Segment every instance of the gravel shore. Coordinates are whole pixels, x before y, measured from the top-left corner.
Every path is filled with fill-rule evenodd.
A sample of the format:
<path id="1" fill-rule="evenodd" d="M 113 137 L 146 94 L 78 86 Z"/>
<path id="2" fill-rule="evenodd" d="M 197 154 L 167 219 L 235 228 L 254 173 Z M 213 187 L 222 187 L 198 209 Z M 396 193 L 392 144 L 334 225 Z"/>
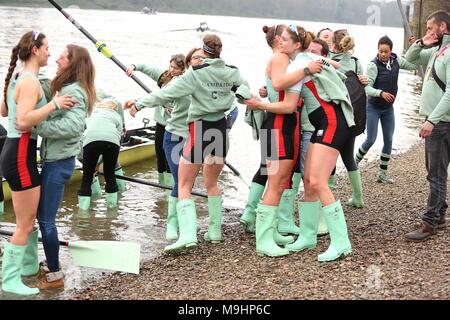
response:
<path id="1" fill-rule="evenodd" d="M 426 175 L 423 143 L 419 143 L 406 153 L 395 156 L 391 161 L 388 172 L 396 181 L 392 186 L 376 183 L 379 161 L 361 165 L 366 206 L 362 209 L 351 208 L 346 203 L 351 194 L 350 187 L 346 175 L 338 177 L 334 191 L 337 199 L 341 199 L 346 216 L 353 252 L 346 258 L 330 263 L 317 263 L 317 255 L 327 249 L 329 242 L 329 236 L 319 238 L 317 248 L 279 258 L 260 257 L 256 255 L 254 235 L 246 234 L 239 223 L 240 210 L 226 210 L 224 214 L 223 241 L 220 245 L 212 245 L 203 241 L 204 226 L 198 233 L 199 244 L 196 249 L 179 255 L 162 255 L 150 261 L 142 263 L 139 275 L 113 274 L 93 283 L 83 290 L 74 291 L 72 299 L 275 299 L 450 299 L 450 234 L 446 228 L 424 243 L 409 243 L 404 240 L 404 234 L 410 231 L 420 223 L 429 190 Z"/>

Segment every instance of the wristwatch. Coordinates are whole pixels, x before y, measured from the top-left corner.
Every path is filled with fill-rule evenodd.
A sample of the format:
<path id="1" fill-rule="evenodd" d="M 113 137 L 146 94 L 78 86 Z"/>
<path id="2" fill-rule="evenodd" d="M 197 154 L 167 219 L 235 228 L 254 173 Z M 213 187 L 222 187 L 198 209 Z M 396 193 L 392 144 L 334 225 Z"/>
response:
<path id="1" fill-rule="evenodd" d="M 310 67 L 306 67 L 303 69 L 305 76 L 310 76 L 312 74 L 309 68 Z"/>

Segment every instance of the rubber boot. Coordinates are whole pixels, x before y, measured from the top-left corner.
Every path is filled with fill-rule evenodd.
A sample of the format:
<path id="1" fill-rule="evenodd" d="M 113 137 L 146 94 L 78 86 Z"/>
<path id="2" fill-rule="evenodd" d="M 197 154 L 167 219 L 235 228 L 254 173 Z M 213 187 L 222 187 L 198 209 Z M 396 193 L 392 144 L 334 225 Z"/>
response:
<path id="1" fill-rule="evenodd" d="M 163 173 L 164 177 L 164 180 L 165 184 L 171 187 L 175 186 L 174 185 L 174 180 L 172 174 L 169 172 L 165 172 Z"/>
<path id="2" fill-rule="evenodd" d="M 78 196 L 78 206 L 80 210 L 88 211 L 89 210 L 91 197 L 87 196 Z"/>
<path id="3" fill-rule="evenodd" d="M 22 282 L 21 277 L 23 261 L 26 249 L 26 246 L 20 246 L 14 245 L 8 242 L 5 242 L 4 247 L 4 251 L 2 265 L 2 291 L 7 292 L 23 295 L 30 295 L 39 293 L 39 289 L 33 288 L 28 287 Z"/>
<path id="4" fill-rule="evenodd" d="M 254 182 L 252 182 L 249 192 L 248 200 L 243 214 L 240 219 L 240 223 L 245 227 L 245 231 L 249 233 L 255 233 L 256 209 L 264 192 L 265 186 L 259 184 Z"/>
<path id="5" fill-rule="evenodd" d="M 352 198 L 349 199 L 348 204 L 356 208 L 363 208 L 364 206 L 362 190 L 362 187 L 360 171 L 359 169 L 354 171 L 349 171 L 348 174 L 351 183 L 352 193 Z"/>
<path id="6" fill-rule="evenodd" d="M 274 229 L 276 228 L 275 221 L 276 223 L 277 207 L 275 206 L 270 206 L 259 204 L 256 211 L 256 226 L 255 230 L 256 236 L 256 251 L 258 255 L 264 255 L 274 257 L 283 256 L 289 254 L 288 250 L 280 247 L 275 243 L 274 238 Z"/>
<path id="7" fill-rule="evenodd" d="M 277 245 L 283 245 L 283 246 L 291 243 L 294 241 L 294 237 L 290 235 L 282 235 L 282 234 L 278 232 L 278 213 L 277 211 L 277 215 L 274 221 L 274 234 L 273 236 L 275 241 Z"/>
<path id="8" fill-rule="evenodd" d="M 332 189 L 334 188 L 335 180 L 335 175 L 332 175 L 329 177 L 328 186 L 331 190 Z"/>
<path id="9" fill-rule="evenodd" d="M 166 239 L 169 240 L 176 240 L 178 237 L 178 221 L 176 207 L 178 199 L 169 195 L 168 202 L 168 212 L 166 226 Z"/>
<path id="10" fill-rule="evenodd" d="M 3 214 L 4 212 L 4 201 L 0 201 L 0 214 Z"/>
<path id="11" fill-rule="evenodd" d="M 204 240 L 209 241 L 212 243 L 219 243 L 222 239 L 221 229 L 222 219 L 222 196 L 208 196 L 208 206 L 209 220 L 208 231 L 204 235 Z"/>
<path id="12" fill-rule="evenodd" d="M 21 274 L 23 276 L 32 276 L 37 274 L 39 270 L 38 247 L 38 230 L 37 228 L 29 235 L 25 252 L 23 260 L 23 266 Z"/>
<path id="13" fill-rule="evenodd" d="M 279 206 L 278 223 L 278 230 L 282 235 L 289 234 L 294 234 L 299 235 L 299 228 L 295 224 L 295 219 L 294 215 L 295 211 L 295 197 L 296 195 L 294 189 L 285 189 L 280 200 Z"/>
<path id="14" fill-rule="evenodd" d="M 320 209 L 319 211 L 319 221 L 318 225 L 317 234 L 318 236 L 322 236 L 328 234 L 328 227 L 322 211 Z"/>
<path id="15" fill-rule="evenodd" d="M 161 184 L 165 185 L 165 177 L 164 173 L 159 173 L 158 171 L 158 183 Z"/>
<path id="16" fill-rule="evenodd" d="M 126 190 L 126 187 L 125 180 L 121 180 L 123 179 L 116 178 L 116 182 L 118 187 L 118 190 L 122 192 Z M 115 170 L 115 175 L 125 176 L 122 168 L 120 167 L 116 169 Z"/>
<path id="17" fill-rule="evenodd" d="M 319 214 L 321 205 L 319 200 L 315 202 L 299 202 L 300 234 L 296 241 L 292 244 L 287 245 L 286 248 L 290 251 L 294 252 L 298 252 L 307 249 L 312 249 L 316 247 L 317 243 L 317 232 L 319 221 Z"/>
<path id="18" fill-rule="evenodd" d="M 117 207 L 118 201 L 118 196 L 117 192 L 113 192 L 115 193 L 108 193 L 106 194 L 107 206 L 109 208 L 113 208 Z"/>
<path id="19" fill-rule="evenodd" d="M 348 237 L 348 232 L 343 210 L 340 201 L 337 202 L 322 208 L 323 213 L 326 221 L 329 228 L 330 237 L 331 241 L 329 248 L 323 253 L 318 255 L 318 261 L 323 262 L 328 261 L 332 261 L 338 258 L 343 254 L 346 255 L 350 254 L 352 250 L 350 241 Z"/>
<path id="20" fill-rule="evenodd" d="M 95 176 L 93 180 L 93 182 L 91 186 L 91 197 L 100 197 L 102 193 L 102 192 L 98 176 Z"/>
<path id="21" fill-rule="evenodd" d="M 296 196 L 299 190 L 299 188 L 301 180 L 301 174 L 296 172 L 294 172 L 292 179 L 292 188 L 294 191 L 294 197 Z"/>
<path id="22" fill-rule="evenodd" d="M 197 234 L 196 211 L 195 204 L 193 200 L 189 199 L 179 200 L 177 204 L 177 213 L 179 229 L 179 236 L 178 240 L 174 243 L 165 247 L 163 252 L 169 253 L 173 253 L 178 252 L 185 249 L 195 247 L 197 246 Z"/>

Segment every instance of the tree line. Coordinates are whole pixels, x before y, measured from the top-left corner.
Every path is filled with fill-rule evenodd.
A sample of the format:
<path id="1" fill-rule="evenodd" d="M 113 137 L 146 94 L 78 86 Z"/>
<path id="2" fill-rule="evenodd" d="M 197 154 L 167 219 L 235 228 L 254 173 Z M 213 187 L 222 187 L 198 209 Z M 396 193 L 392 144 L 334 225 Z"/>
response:
<path id="1" fill-rule="evenodd" d="M 388 2 L 383 2 L 367 0 L 280 0 L 276 1 L 270 0 L 227 0 L 223 1 L 201 0 L 192 0 L 186 1 L 170 0 L 59 0 L 57 2 L 64 8 L 72 5 L 76 5 L 83 9 L 98 9 L 140 11 L 145 7 L 152 8 L 160 12 L 180 13 L 214 15 L 237 16 L 286 19 L 301 21 L 321 21 L 334 23 L 362 24 L 372 23 L 390 27 L 402 27 L 402 22 L 396 1 Z M 0 5 L 50 7 L 50 3 L 44 0 L 0 0 Z"/>

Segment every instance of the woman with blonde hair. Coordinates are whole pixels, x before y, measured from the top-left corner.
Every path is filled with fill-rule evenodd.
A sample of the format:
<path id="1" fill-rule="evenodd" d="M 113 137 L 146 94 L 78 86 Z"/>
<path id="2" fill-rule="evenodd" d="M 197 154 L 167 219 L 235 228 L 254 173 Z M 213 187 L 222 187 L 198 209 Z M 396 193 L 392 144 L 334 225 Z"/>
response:
<path id="1" fill-rule="evenodd" d="M 344 73 L 348 71 L 353 71 L 357 74 L 360 81 L 363 85 L 367 85 L 367 78 L 363 75 L 364 71 L 360 62 L 359 59 L 353 56 L 353 52 L 355 45 L 354 38 L 349 35 L 346 29 L 342 29 L 334 32 L 333 39 L 333 43 L 331 57 L 334 60 L 339 62 L 340 66 L 338 70 Z M 354 146 L 356 137 L 352 136 L 349 140 L 344 148 L 340 152 L 341 157 L 347 171 L 351 185 L 352 193 L 352 197 L 348 200 L 348 204 L 357 208 L 362 208 L 364 205 L 362 187 L 361 176 L 360 171 L 354 158 Z M 319 234 L 323 234 L 327 232 L 327 228 L 322 218 L 321 220 Z M 334 187 L 335 173 L 335 168 L 330 176 L 329 183 L 330 187 Z"/>
<path id="2" fill-rule="evenodd" d="M 36 162 L 37 134 L 33 127 L 45 119 L 52 113 L 63 112 L 57 109 L 73 107 L 73 100 L 68 96 L 60 96 L 55 92 L 52 100 L 48 104 L 37 77 L 40 68 L 47 65 L 50 54 L 47 38 L 44 34 L 36 31 L 31 31 L 24 34 L 17 45 L 13 48 L 8 72 L 5 80 L 4 95 L 1 105 L 1 114 L 8 117 L 8 128 L 7 136 L 0 160 L 3 174 L 12 191 L 12 200 L 16 218 L 16 229 L 10 241 L 4 244 L 5 251 L 2 264 L 2 287 L 3 291 L 24 295 L 40 293 L 36 288 L 29 288 L 22 283 L 21 275 L 30 276 L 38 273 L 38 257 L 37 252 L 38 230 L 33 230 L 41 191 L 41 178 L 38 172 Z M 24 69 L 13 74 L 19 59 L 24 63 Z"/>
<path id="3" fill-rule="evenodd" d="M 107 206 L 110 208 L 117 206 L 117 198 L 118 187 L 115 176 L 115 167 L 119 154 L 121 137 L 123 130 L 123 122 L 119 112 L 119 102 L 111 98 L 107 98 L 96 103 L 92 113 L 86 122 L 86 129 L 84 133 L 83 146 L 83 179 L 78 194 L 78 203 L 81 210 L 89 210 L 91 194 L 92 194 L 91 187 L 99 158 L 102 155 L 103 169 L 106 185 L 105 190 L 107 194 Z"/>

